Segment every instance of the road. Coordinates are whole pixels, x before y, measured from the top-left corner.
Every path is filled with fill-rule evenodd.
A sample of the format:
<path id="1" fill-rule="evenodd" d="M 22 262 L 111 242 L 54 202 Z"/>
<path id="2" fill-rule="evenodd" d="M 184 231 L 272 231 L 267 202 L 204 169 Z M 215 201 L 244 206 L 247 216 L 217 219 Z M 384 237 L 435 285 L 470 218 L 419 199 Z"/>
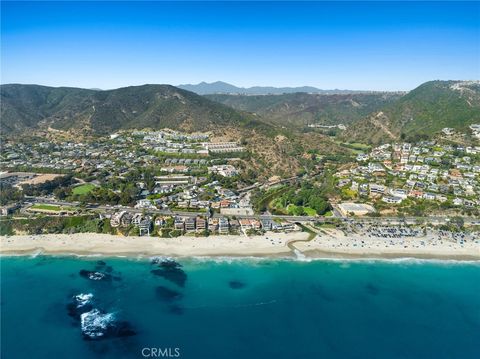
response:
<path id="1" fill-rule="evenodd" d="M 446 224 L 450 222 L 450 217 L 442 216 L 432 216 L 428 217 L 366 217 L 344 218 L 334 217 L 335 219 L 346 222 L 382 225 L 407 224 L 415 224 L 419 222 L 427 222 L 436 225 Z M 136 213 L 141 213 L 145 212 L 150 214 L 173 215 L 188 217 L 204 216 L 206 212 L 177 211 L 154 209 L 149 209 L 145 210 L 126 206 L 115 206 L 91 204 L 85 206 L 86 209 L 109 212 L 124 210 Z M 236 215 L 235 218 L 254 218 L 262 220 L 273 220 L 277 219 L 294 222 L 327 222 L 332 220 L 332 217 L 310 216 L 298 216 L 265 214 L 263 215 Z M 33 204 L 45 204 L 74 207 L 80 204 L 77 202 L 69 202 L 56 200 L 51 198 L 39 197 L 27 197 L 25 202 Z M 475 224 L 480 225 L 480 219 L 471 217 L 463 217 L 465 224 Z M 225 216 L 214 212 L 213 217 L 225 217 Z"/>

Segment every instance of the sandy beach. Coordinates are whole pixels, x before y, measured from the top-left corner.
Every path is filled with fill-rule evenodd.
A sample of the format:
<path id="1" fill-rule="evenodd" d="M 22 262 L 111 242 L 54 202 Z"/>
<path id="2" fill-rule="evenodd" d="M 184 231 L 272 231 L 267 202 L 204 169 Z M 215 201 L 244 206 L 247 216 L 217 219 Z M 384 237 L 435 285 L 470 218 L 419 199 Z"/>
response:
<path id="1" fill-rule="evenodd" d="M 91 233 L 40 235 L 21 235 L 6 237 L 1 237 L 0 253 L 5 255 L 26 254 L 40 252 L 47 254 L 71 254 L 86 255 L 91 254 L 114 255 L 137 256 L 141 255 L 148 256 L 160 255 L 165 256 L 251 256 L 288 255 L 292 253 L 286 244 L 290 240 L 303 240 L 309 236 L 305 233 L 298 232 L 289 234 L 281 233 L 272 233 L 271 235 L 247 237 L 242 235 L 223 235 L 204 237 L 183 236 L 175 238 L 141 237 L 130 236 L 128 237 Z"/>
<path id="2" fill-rule="evenodd" d="M 429 233 L 421 236 L 395 239 L 370 237 L 357 234 L 345 235 L 342 231 L 330 229 L 322 231 L 312 240 L 308 240 L 309 234 L 304 232 L 286 233 L 268 233 L 262 236 L 247 237 L 243 235 L 232 235 L 201 237 L 183 236 L 175 238 L 141 237 L 128 237 L 91 233 L 38 235 L 19 235 L 1 238 L 0 254 L 5 255 L 28 255 L 36 253 L 55 254 L 122 256 L 175 256 L 179 257 L 198 256 L 224 256 L 241 257 L 241 256 L 319 258 L 414 258 L 435 259 L 480 260 L 480 241 L 478 237 L 468 236 L 460 240 L 434 233 Z"/>
<path id="3" fill-rule="evenodd" d="M 382 258 L 386 259 L 395 258 L 447 259 L 460 260 L 480 260 L 480 241 L 478 234 L 474 236 L 467 235 L 463 238 L 455 238 L 437 231 L 413 237 L 393 238 L 376 237 L 363 234 L 351 233 L 346 235 L 340 230 L 328 229 L 318 234 L 312 241 L 304 242 L 295 242 L 295 247 L 308 257 L 362 258 Z"/>

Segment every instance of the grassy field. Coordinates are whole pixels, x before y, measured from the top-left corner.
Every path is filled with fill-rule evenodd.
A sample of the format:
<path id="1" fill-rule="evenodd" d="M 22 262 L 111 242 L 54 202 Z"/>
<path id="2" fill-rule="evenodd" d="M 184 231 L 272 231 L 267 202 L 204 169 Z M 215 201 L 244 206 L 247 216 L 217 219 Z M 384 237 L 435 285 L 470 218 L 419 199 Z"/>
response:
<path id="1" fill-rule="evenodd" d="M 335 141 L 336 143 L 345 148 L 348 148 L 351 152 L 355 154 L 364 153 L 368 151 L 371 147 L 370 145 L 357 142 L 350 143 L 338 141 Z"/>
<path id="2" fill-rule="evenodd" d="M 33 209 L 52 211 L 73 211 L 76 209 L 73 207 L 67 207 L 55 205 L 43 204 L 36 204 L 31 207 Z"/>
<path id="3" fill-rule="evenodd" d="M 350 147 L 354 149 L 361 150 L 367 150 L 371 148 L 371 146 L 367 144 L 356 142 L 352 142 L 354 143 L 345 143 L 344 145 L 348 147 Z"/>
<path id="4" fill-rule="evenodd" d="M 59 211 L 63 209 L 60 206 L 44 204 L 36 204 L 31 207 L 33 209 L 45 210 L 54 211 Z"/>
<path id="5" fill-rule="evenodd" d="M 88 183 L 81 185 L 74 188 L 73 187 L 72 193 L 75 195 L 81 195 L 85 194 L 89 192 L 95 188 L 95 185 Z"/>
<path id="6" fill-rule="evenodd" d="M 295 215 L 297 209 L 299 207 L 293 204 L 289 204 L 287 207 L 287 211 L 289 215 Z M 303 210 L 307 216 L 314 216 L 316 215 L 316 211 L 312 208 L 308 207 L 303 207 Z"/>
<path id="7" fill-rule="evenodd" d="M 268 207 L 271 209 L 274 209 L 277 214 L 292 215 L 297 215 L 299 212 L 299 207 L 292 203 L 287 205 L 285 208 L 278 197 L 270 202 Z M 310 207 L 304 206 L 303 209 L 304 214 L 308 216 L 314 216 L 317 214 L 315 210 L 314 209 Z"/>

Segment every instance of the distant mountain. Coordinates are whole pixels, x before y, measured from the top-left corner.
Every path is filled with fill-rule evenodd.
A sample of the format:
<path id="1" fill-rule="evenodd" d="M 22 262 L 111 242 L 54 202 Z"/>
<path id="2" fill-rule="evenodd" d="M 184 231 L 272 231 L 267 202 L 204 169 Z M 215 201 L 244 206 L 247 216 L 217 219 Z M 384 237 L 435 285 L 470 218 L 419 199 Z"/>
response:
<path id="1" fill-rule="evenodd" d="M 396 101 L 403 95 L 399 93 L 379 93 L 341 94 L 317 94 L 297 93 L 278 95 L 226 95 L 220 94 L 204 96 L 209 99 L 229 106 L 235 109 L 254 113 L 263 119 L 279 125 L 305 126 L 309 124 L 349 124 L 363 118 L 369 114 L 382 108 L 387 105 Z"/>
<path id="2" fill-rule="evenodd" d="M 179 85 L 178 87 L 201 95 L 214 94 L 260 95 L 275 95 L 300 92 L 309 93 L 332 94 L 361 93 L 366 91 L 336 90 L 323 90 L 313 87 L 308 86 L 298 87 L 266 87 L 258 86 L 246 88 L 242 87 L 238 87 L 221 81 L 210 83 L 202 82 L 198 84 L 189 84 Z"/>
<path id="3" fill-rule="evenodd" d="M 63 87 L 58 88 L 35 85 L 8 84 L 0 86 L 1 104 L 1 120 L 0 127 L 1 133 L 16 133 L 50 127 L 61 130 L 80 129 L 96 133 L 106 133 L 125 128 L 162 128 L 167 127 L 188 130 L 205 130 L 225 126 L 244 126 L 256 124 L 252 116 L 215 102 L 191 92 L 168 85 L 151 85 L 135 86 L 105 91 Z"/>
<path id="4" fill-rule="evenodd" d="M 431 81 L 421 85 L 396 101 L 374 112 L 349 128 L 344 134 L 345 139 L 366 141 L 374 143 L 387 142 L 402 137 L 415 139 L 414 138 L 428 137 L 446 127 L 465 129 L 469 124 L 480 123 L 480 81 Z"/>

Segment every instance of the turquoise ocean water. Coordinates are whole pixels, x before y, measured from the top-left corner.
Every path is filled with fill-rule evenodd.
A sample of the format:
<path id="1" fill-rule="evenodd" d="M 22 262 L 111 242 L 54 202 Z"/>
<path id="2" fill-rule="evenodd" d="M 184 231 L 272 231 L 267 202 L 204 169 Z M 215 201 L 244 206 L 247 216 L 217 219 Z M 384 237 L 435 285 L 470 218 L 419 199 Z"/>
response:
<path id="1" fill-rule="evenodd" d="M 262 260 L 214 260 L 180 259 L 181 268 L 162 268 L 144 259 L 49 257 L 2 257 L 1 264 L 1 358 L 133 358 L 154 357 L 213 358 L 480 358 L 480 264 L 471 263 L 393 262 L 362 262 Z M 93 294 L 89 304 L 113 323 L 128 322 L 129 335 L 89 341 L 82 335 L 81 320 L 69 315 L 68 306 L 74 295 Z M 111 280 L 91 280 L 79 274 L 82 269 L 108 273 Z"/>

